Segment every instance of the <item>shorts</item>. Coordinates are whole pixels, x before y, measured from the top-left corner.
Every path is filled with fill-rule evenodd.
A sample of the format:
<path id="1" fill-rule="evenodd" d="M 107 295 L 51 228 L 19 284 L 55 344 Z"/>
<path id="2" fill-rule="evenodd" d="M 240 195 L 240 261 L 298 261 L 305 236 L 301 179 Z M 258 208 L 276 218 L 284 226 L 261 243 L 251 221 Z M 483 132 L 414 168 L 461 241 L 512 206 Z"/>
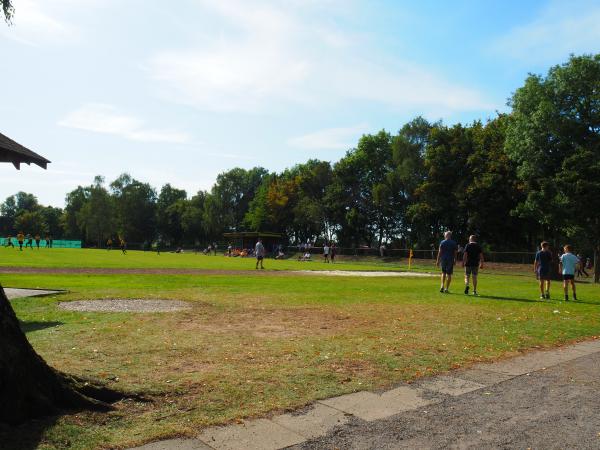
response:
<path id="1" fill-rule="evenodd" d="M 470 275 L 477 276 L 478 274 L 479 266 L 475 265 L 477 266 L 465 266 L 465 273 L 467 276 Z"/>
<path id="2" fill-rule="evenodd" d="M 453 273 L 454 261 L 450 260 L 442 260 L 441 263 L 441 267 L 442 273 L 450 275 L 454 274 Z"/>
<path id="3" fill-rule="evenodd" d="M 265 258 L 263 256 L 256 256 L 257 261 L 261 261 Z"/>
<path id="4" fill-rule="evenodd" d="M 548 280 L 551 278 L 550 275 L 550 269 L 548 268 L 538 268 L 538 278 L 544 280 Z"/>
<path id="5" fill-rule="evenodd" d="M 563 274 L 562 276 L 564 281 L 570 280 L 574 280 L 575 278 L 574 274 Z"/>

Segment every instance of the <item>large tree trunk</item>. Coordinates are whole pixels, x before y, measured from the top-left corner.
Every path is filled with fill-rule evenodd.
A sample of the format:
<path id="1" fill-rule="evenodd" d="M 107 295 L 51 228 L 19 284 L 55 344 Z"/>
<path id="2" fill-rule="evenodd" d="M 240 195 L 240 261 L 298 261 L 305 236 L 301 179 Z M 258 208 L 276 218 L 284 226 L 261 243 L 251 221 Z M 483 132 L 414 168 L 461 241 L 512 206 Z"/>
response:
<path id="1" fill-rule="evenodd" d="M 18 320 L 1 286 L 0 287 L 0 422 L 12 424 L 20 423 L 28 419 L 55 413 L 61 409 L 108 409 L 108 405 L 91 397 L 107 399 L 111 398 L 110 391 L 91 387 L 85 383 L 62 374 L 48 366 L 45 362 L 34 350 L 27 340 L 19 325 Z"/>

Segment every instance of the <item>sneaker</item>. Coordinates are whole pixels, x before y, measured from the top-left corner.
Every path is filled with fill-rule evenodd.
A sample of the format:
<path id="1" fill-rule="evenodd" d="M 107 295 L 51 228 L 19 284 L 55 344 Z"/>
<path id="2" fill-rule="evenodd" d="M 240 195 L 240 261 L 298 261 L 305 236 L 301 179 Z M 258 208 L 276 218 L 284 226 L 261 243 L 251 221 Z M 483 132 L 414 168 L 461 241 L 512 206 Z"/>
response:
<path id="1" fill-rule="evenodd" d="M 543 294 L 541 294 L 539 298 L 542 300 L 545 300 L 546 298 L 547 297 Z"/>
<path id="2" fill-rule="evenodd" d="M 550 298 L 550 293 L 548 292 L 546 292 L 546 294 L 545 298 L 549 300 Z"/>
<path id="3" fill-rule="evenodd" d="M 444 289 L 444 293 L 449 293 L 449 290 L 448 289 Z"/>
<path id="4" fill-rule="evenodd" d="M 444 289 L 442 286 L 439 291 L 440 293 L 444 293 Z"/>
<path id="5" fill-rule="evenodd" d="M 475 296 L 479 296 L 478 295 L 477 291 L 473 291 L 473 295 Z"/>
<path id="6" fill-rule="evenodd" d="M 469 291 L 469 285 L 466 285 L 465 287 L 464 294 L 467 295 L 468 295 Z"/>
<path id="7" fill-rule="evenodd" d="M 565 301 L 569 301 L 569 299 L 568 295 L 565 295 Z"/>
<path id="8" fill-rule="evenodd" d="M 574 299 L 572 300 L 577 301 L 577 297 L 574 293 L 573 298 Z"/>

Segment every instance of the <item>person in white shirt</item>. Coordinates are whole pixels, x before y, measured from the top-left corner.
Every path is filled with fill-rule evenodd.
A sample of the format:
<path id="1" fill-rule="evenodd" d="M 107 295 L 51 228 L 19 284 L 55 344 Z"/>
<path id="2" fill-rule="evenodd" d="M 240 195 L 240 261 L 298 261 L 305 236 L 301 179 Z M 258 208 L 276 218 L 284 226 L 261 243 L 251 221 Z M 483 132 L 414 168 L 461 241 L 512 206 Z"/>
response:
<path id="1" fill-rule="evenodd" d="M 577 300 L 576 294 L 575 279 L 575 273 L 577 265 L 579 261 L 577 257 L 572 252 L 572 246 L 568 244 L 564 246 L 564 254 L 560 258 L 560 262 L 559 264 L 563 279 L 563 285 L 565 298 L 565 302 L 569 300 L 568 293 L 568 287 L 570 282 L 573 294 L 573 300 Z"/>
<path id="2" fill-rule="evenodd" d="M 325 263 L 329 263 L 329 253 L 330 249 L 326 241 L 324 244 L 323 250 L 323 254 Z"/>
<path id="3" fill-rule="evenodd" d="M 261 238 L 259 238 L 255 246 L 256 268 L 257 270 L 259 267 L 259 262 L 260 264 L 260 268 L 264 270 L 263 261 L 265 253 L 265 249 L 263 244 Z"/>

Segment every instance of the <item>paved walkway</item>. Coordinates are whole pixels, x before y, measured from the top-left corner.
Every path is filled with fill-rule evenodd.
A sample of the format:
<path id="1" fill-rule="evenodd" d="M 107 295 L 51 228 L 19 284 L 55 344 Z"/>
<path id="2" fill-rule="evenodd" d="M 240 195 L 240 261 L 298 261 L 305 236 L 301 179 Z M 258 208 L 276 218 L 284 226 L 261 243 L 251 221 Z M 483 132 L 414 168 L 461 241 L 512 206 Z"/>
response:
<path id="1" fill-rule="evenodd" d="M 178 439 L 152 443 L 136 449 L 143 450 L 256 449 L 264 450 L 286 448 L 302 449 L 339 448 L 369 449 L 396 448 L 600 448 L 600 339 L 549 351 L 538 351 L 496 363 L 480 364 L 466 370 L 459 370 L 380 393 L 359 392 L 319 401 L 302 414 L 285 414 L 266 419 L 249 420 L 241 424 L 206 429 L 195 439 Z"/>
<path id="2" fill-rule="evenodd" d="M 25 297 L 40 296 L 51 295 L 61 293 L 64 291 L 52 290 L 32 289 L 10 288 L 5 287 L 4 290 L 6 295 L 9 300 L 17 298 Z"/>

